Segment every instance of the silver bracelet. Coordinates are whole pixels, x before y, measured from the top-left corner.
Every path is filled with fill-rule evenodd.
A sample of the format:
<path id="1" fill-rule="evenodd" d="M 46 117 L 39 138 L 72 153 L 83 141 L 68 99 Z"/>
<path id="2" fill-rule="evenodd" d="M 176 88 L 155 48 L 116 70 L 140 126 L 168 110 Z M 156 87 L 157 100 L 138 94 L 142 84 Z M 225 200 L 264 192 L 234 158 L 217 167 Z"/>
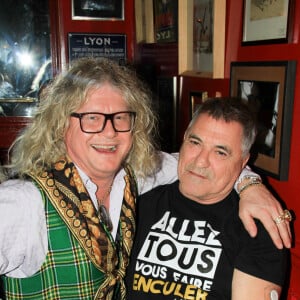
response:
<path id="1" fill-rule="evenodd" d="M 249 177 L 251 178 L 244 177 L 250 180 L 239 189 L 238 193 L 240 196 L 241 192 L 242 192 L 249 187 L 253 185 L 257 185 L 262 184 L 262 182 L 260 178 L 258 177 Z"/>
<path id="2" fill-rule="evenodd" d="M 244 172 L 243 170 L 241 174 L 237 181 L 236 180 L 236 185 L 242 184 L 241 183 L 245 180 L 243 179 L 248 179 L 257 178 L 261 179 L 261 177 L 256 173 L 254 173 L 251 171 L 250 175 L 248 169 L 246 172 L 249 174 L 244 175 L 243 174 L 245 171 Z M 242 178 L 241 175 L 243 175 L 243 176 Z"/>

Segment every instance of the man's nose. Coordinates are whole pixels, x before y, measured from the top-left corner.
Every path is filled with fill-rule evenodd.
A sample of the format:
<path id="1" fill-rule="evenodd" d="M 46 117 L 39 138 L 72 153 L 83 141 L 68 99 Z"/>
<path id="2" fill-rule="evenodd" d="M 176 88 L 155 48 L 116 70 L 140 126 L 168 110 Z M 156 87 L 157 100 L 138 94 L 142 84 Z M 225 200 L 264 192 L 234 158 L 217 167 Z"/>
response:
<path id="1" fill-rule="evenodd" d="M 101 133 L 103 133 L 110 136 L 115 136 L 116 134 L 116 132 L 113 125 L 113 120 L 111 118 L 107 118 L 105 121 L 103 129 Z"/>
<path id="2" fill-rule="evenodd" d="M 209 154 L 210 154 L 208 150 L 202 148 L 199 152 L 195 157 L 195 161 L 196 165 L 202 167 L 206 167 L 210 164 L 209 161 L 210 161 L 209 158 Z"/>

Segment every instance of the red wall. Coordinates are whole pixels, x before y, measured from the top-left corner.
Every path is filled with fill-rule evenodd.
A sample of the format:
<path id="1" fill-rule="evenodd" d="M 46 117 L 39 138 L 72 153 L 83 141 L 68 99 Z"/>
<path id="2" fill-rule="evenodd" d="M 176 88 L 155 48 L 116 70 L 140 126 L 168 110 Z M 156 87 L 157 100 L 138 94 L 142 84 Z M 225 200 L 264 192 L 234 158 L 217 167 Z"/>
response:
<path id="1" fill-rule="evenodd" d="M 180 114 L 179 119 L 182 129 L 179 136 L 181 136 L 189 118 L 189 114 L 188 94 L 190 90 L 200 90 L 208 91 L 209 96 L 214 96 L 218 90 L 225 96 L 229 94 L 229 87 L 230 65 L 231 61 L 252 61 L 297 60 L 296 84 L 294 100 L 291 141 L 289 176 L 288 181 L 279 181 L 272 178 L 267 178 L 269 183 L 278 195 L 280 199 L 284 201 L 286 205 L 289 209 L 293 210 L 296 215 L 296 219 L 293 223 L 294 243 L 291 253 L 291 276 L 287 299 L 292 300 L 300 300 L 300 223 L 299 219 L 300 213 L 300 200 L 298 199 L 300 194 L 300 137 L 300 118 L 298 117 L 300 113 L 300 72 L 300 45 L 299 41 L 300 21 L 300 0 L 295 0 L 294 16 L 293 37 L 291 43 L 283 44 L 252 46 L 241 46 L 243 1 L 227 0 L 226 33 L 226 50 L 225 73 L 225 79 L 221 80 L 190 78 L 183 78 L 182 95 L 180 99 Z"/>
<path id="2" fill-rule="evenodd" d="M 262 60 L 297 60 L 296 85 L 294 99 L 291 140 L 290 162 L 289 171 L 289 177 L 288 181 L 279 181 L 269 177 L 269 182 L 281 199 L 286 203 L 287 207 L 293 210 L 296 216 L 300 216 L 300 204 L 297 199 L 300 192 L 300 178 L 299 174 L 300 168 L 300 142 L 298 137 L 300 136 L 300 120 L 298 116 L 300 111 L 300 84 L 299 86 L 300 78 L 300 48 L 299 39 L 300 17 L 300 1 L 296 0 L 294 10 L 295 14 L 294 16 L 293 37 L 291 43 L 278 45 L 253 46 L 241 47 L 238 42 L 236 46 L 237 51 L 231 51 L 232 55 L 229 59 L 238 61 L 253 60 L 257 61 Z M 294 245 L 292 249 L 292 262 L 290 286 L 288 299 L 295 300 L 300 298 L 300 224 L 298 218 L 293 222 L 294 228 Z M 233 34 L 241 36 L 241 32 L 234 30 L 236 23 L 241 22 L 242 18 L 241 14 L 236 13 L 243 11 L 239 1 L 235 1 L 231 0 L 231 4 L 228 8 L 229 13 L 228 18 L 229 19 L 228 46 L 234 39 Z"/>

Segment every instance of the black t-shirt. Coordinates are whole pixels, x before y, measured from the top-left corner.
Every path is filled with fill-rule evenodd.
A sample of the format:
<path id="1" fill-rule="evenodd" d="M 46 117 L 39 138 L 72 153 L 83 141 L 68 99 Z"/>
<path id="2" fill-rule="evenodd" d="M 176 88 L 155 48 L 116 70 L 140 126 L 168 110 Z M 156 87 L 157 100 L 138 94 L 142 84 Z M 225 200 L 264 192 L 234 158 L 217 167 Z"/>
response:
<path id="1" fill-rule="evenodd" d="M 183 196 L 178 190 L 178 181 L 172 184 L 159 187 L 141 196 L 137 202 L 137 231 L 126 279 L 128 299 L 133 300 L 170 299 L 174 300 L 187 299 L 199 299 L 203 300 L 218 299 L 231 299 L 231 285 L 234 268 L 257 277 L 282 285 L 284 281 L 287 257 L 287 250 L 278 250 L 262 225 L 257 221 L 258 233 L 257 238 L 251 238 L 245 230 L 238 216 L 238 196 L 234 190 L 223 201 L 210 205 L 202 205 Z"/>

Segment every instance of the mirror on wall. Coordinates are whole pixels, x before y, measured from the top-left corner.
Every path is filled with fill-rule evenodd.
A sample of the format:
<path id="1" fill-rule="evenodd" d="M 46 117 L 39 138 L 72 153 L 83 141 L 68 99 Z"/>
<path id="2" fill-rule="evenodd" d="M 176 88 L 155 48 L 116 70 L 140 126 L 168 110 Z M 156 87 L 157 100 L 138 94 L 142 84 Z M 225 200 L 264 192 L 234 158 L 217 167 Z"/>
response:
<path id="1" fill-rule="evenodd" d="M 0 5 L 0 116 L 31 116 L 38 102 L 39 92 L 42 87 L 52 78 L 52 71 L 50 41 L 50 24 L 48 0 L 1 0 Z"/>

